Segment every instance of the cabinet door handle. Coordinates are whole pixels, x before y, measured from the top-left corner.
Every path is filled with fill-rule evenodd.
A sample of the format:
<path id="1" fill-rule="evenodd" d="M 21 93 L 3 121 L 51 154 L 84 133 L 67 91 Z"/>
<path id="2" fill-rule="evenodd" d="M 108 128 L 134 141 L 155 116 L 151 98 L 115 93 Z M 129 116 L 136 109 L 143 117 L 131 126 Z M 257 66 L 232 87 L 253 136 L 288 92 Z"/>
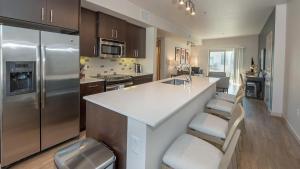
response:
<path id="1" fill-rule="evenodd" d="M 91 85 L 93 86 L 88 86 L 88 88 L 95 88 L 100 86 L 98 85 Z"/>
<path id="2" fill-rule="evenodd" d="M 53 20 L 53 10 L 51 8 L 50 13 L 50 21 L 52 24 Z"/>
<path id="3" fill-rule="evenodd" d="M 116 32 L 116 38 L 118 38 L 118 30 L 114 31 Z"/>
<path id="4" fill-rule="evenodd" d="M 95 44 L 93 50 L 95 56 L 96 54 L 96 46 Z"/>
<path id="5" fill-rule="evenodd" d="M 112 36 L 110 37 L 114 38 L 114 29 L 112 29 Z"/>
<path id="6" fill-rule="evenodd" d="M 137 58 L 139 55 L 139 51 L 137 50 L 136 49 L 137 53 Z"/>
<path id="7" fill-rule="evenodd" d="M 41 18 L 43 22 L 44 20 L 44 8 L 42 8 L 41 11 Z"/>

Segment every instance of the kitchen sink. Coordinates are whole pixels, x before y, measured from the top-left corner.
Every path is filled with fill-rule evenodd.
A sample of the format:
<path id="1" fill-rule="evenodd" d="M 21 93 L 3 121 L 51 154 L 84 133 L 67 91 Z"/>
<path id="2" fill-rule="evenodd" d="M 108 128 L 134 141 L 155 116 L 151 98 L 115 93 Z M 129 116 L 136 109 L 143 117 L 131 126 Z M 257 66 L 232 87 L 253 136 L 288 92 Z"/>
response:
<path id="1" fill-rule="evenodd" d="M 185 81 L 186 80 L 177 79 L 173 79 L 171 80 L 170 80 L 162 82 L 163 83 L 173 85 L 184 85 Z"/>

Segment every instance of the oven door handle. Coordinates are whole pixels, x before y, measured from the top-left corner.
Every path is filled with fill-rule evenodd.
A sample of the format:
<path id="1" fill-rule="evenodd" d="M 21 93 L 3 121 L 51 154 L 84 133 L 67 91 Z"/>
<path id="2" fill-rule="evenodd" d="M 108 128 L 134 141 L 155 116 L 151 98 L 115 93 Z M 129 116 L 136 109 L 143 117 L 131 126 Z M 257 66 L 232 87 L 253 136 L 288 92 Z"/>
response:
<path id="1" fill-rule="evenodd" d="M 106 91 L 117 90 L 127 87 L 133 86 L 135 84 L 132 82 L 125 82 L 127 83 L 123 83 L 111 85 L 107 85 L 106 87 Z"/>
<path id="2" fill-rule="evenodd" d="M 106 86 L 106 91 L 117 90 L 119 89 L 119 85 L 110 85 Z"/>

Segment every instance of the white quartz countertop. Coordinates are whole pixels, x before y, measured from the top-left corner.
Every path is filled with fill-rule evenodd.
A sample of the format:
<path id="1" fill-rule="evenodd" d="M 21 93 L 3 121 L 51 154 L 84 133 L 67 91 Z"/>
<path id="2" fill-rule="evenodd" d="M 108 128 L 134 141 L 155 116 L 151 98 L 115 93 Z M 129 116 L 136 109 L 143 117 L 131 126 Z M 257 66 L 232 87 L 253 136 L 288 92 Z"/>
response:
<path id="1" fill-rule="evenodd" d="M 106 108 L 116 112 L 133 119 L 137 120 L 150 126 L 155 127 L 171 116 L 175 113 L 181 108 L 203 92 L 212 85 L 216 83 L 219 79 L 218 78 L 200 77 L 193 77 L 191 85 L 183 85 L 179 86 L 162 83 L 160 82 L 171 80 L 171 78 L 153 82 L 118 90 L 102 93 L 97 94 L 84 97 L 84 99 L 90 102 L 95 104 Z M 181 76 L 174 79 L 183 79 L 183 77 Z"/>

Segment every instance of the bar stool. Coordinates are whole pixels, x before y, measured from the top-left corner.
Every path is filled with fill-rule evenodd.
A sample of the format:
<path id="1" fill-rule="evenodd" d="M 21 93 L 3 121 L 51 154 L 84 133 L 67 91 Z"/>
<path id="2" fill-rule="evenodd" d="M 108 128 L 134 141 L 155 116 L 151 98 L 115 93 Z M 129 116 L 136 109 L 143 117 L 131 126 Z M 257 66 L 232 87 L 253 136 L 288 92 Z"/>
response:
<path id="1" fill-rule="evenodd" d="M 238 103 L 241 103 L 244 97 L 244 93 L 243 93 L 236 99 L 235 103 L 231 103 L 223 100 L 217 99 L 211 99 L 207 104 L 205 110 L 205 112 L 218 116 L 227 120 L 229 120 L 231 119 L 232 113 L 235 107 Z"/>
<path id="2" fill-rule="evenodd" d="M 234 110 L 232 114 L 232 118 L 228 121 L 225 120 L 217 116 L 210 114 L 202 112 L 196 115 L 196 116 L 190 123 L 188 128 L 187 133 L 199 138 L 206 140 L 220 149 L 221 149 L 224 153 L 226 149 L 236 130 L 240 128 L 242 130 L 244 130 L 244 126 L 241 126 L 245 115 L 244 109 L 240 103 L 236 105 Z"/>
<path id="3" fill-rule="evenodd" d="M 163 157 L 163 161 L 161 169 L 227 169 L 231 163 L 235 159 L 233 159 L 238 142 L 240 134 L 240 130 L 237 130 L 229 144 L 228 148 L 225 153 L 224 153 L 214 146 L 207 142 L 194 136 L 188 134 L 184 134 L 176 139 L 173 143 L 168 149 Z"/>
<path id="4" fill-rule="evenodd" d="M 231 103 L 235 103 L 238 97 L 243 94 L 244 91 L 243 90 L 242 86 L 240 86 L 236 95 L 226 93 L 222 92 L 216 92 L 216 94 L 215 98 L 218 99 L 226 101 Z"/>

